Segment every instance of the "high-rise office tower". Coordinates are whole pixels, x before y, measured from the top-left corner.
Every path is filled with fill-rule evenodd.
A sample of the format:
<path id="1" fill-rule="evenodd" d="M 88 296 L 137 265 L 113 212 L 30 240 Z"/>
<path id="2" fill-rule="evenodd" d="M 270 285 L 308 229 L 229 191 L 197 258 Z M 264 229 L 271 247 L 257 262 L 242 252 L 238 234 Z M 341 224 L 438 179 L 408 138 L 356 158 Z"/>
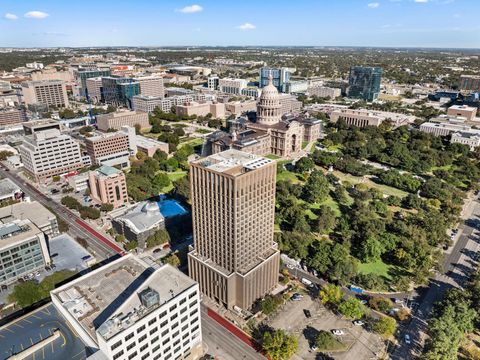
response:
<path id="1" fill-rule="evenodd" d="M 243 309 L 249 309 L 255 300 L 262 297 L 277 284 L 279 268 L 279 252 L 273 240 L 275 196 L 276 165 L 274 161 L 255 155 L 231 149 L 191 163 L 191 193 L 194 239 L 194 248 L 188 255 L 190 277 L 199 282 L 202 293 L 229 308 L 237 306 Z"/>
<path id="2" fill-rule="evenodd" d="M 259 87 L 261 88 L 265 87 L 269 84 L 269 80 L 270 74 L 272 77 L 272 82 L 275 87 L 281 92 L 285 93 L 288 89 L 288 85 L 290 81 L 290 70 L 287 68 L 276 68 L 262 67 L 260 70 L 260 76 Z"/>
<path id="3" fill-rule="evenodd" d="M 377 99 L 380 92 L 381 77 L 383 73 L 383 69 L 379 67 L 369 67 L 355 66 L 350 69 L 349 80 L 349 84 L 347 93 L 350 98 L 360 99 L 371 102 Z"/>

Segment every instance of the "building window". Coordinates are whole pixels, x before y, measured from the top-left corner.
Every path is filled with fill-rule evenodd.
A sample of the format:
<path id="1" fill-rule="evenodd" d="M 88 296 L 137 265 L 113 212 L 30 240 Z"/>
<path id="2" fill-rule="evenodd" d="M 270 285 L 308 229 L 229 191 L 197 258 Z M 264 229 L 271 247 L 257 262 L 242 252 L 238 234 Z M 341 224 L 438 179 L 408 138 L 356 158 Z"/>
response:
<path id="1" fill-rule="evenodd" d="M 133 342 L 132 343 L 128 345 L 126 349 L 127 351 L 131 349 L 135 346 L 135 344 L 137 343 Z"/>
<path id="2" fill-rule="evenodd" d="M 121 339 L 120 341 L 119 341 L 111 346 L 111 350 L 113 350 L 119 347 L 122 343 Z"/>
<path id="3" fill-rule="evenodd" d="M 139 338 L 139 343 L 144 341 L 147 337 L 147 335 L 144 335 Z"/>
<path id="4" fill-rule="evenodd" d="M 122 349 L 121 351 L 113 355 L 113 360 L 116 360 L 117 359 L 124 354 L 124 352 Z"/>
<path id="5" fill-rule="evenodd" d="M 142 326 L 137 329 L 137 334 L 143 331 L 144 329 L 145 331 L 145 325 Z"/>
<path id="6" fill-rule="evenodd" d="M 134 358 L 137 354 L 136 350 L 135 352 L 129 355 L 128 359 L 130 360 Z"/>

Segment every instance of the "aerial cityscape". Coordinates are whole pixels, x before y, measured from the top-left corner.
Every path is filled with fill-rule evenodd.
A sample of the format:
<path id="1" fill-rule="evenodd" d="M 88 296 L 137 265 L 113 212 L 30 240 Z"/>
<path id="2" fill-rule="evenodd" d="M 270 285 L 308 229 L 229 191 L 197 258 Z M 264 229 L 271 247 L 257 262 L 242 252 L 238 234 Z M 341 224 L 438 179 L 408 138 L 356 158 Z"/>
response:
<path id="1" fill-rule="evenodd" d="M 480 359 L 480 33 L 478 0 L 381 0 L 226 2 L 187 3 L 168 1 L 126 3 L 107 0 L 76 3 L 54 1 L 5 1 L 0 10 L 0 360 L 317 360 L 420 359 L 433 360 Z"/>

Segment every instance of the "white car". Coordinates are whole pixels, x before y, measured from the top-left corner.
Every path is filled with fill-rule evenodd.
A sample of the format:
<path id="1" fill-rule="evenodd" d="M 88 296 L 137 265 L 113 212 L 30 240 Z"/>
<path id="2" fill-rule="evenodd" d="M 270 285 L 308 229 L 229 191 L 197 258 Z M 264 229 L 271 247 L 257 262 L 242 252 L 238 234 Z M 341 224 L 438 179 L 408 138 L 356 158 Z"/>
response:
<path id="1" fill-rule="evenodd" d="M 313 352 L 317 351 L 318 349 L 316 345 L 312 345 L 310 348 L 310 351 Z"/>
<path id="2" fill-rule="evenodd" d="M 343 330 L 338 329 L 335 329 L 331 330 L 333 334 L 337 336 L 341 336 L 345 334 Z"/>
<path id="3" fill-rule="evenodd" d="M 411 339 L 409 334 L 406 334 L 404 338 L 406 344 L 411 344 Z"/>
<path id="4" fill-rule="evenodd" d="M 289 269 L 294 269 L 294 266 L 290 264 L 288 264 L 285 266 Z"/>
<path id="5" fill-rule="evenodd" d="M 352 322 L 354 323 L 353 324 L 356 326 L 362 326 L 366 323 L 360 320 L 356 320 Z"/>

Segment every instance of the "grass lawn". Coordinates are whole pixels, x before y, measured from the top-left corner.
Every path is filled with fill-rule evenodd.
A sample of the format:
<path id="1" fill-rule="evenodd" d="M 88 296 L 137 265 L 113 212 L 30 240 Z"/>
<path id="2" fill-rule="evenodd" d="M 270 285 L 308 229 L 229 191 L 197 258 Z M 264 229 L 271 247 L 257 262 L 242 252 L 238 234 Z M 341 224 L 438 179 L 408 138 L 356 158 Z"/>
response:
<path id="1" fill-rule="evenodd" d="M 277 172 L 277 182 L 285 180 L 289 180 L 293 183 L 299 183 L 300 181 L 297 177 L 295 173 L 287 171 Z"/>
<path id="2" fill-rule="evenodd" d="M 198 128 L 194 130 L 196 131 L 194 132 L 201 134 L 208 134 L 216 130 L 207 130 L 202 128 Z"/>
<path id="3" fill-rule="evenodd" d="M 180 148 L 185 145 L 188 144 L 192 146 L 193 147 L 204 144 L 204 140 L 200 138 L 187 138 L 181 142 L 178 146 L 178 148 Z"/>
<path id="4" fill-rule="evenodd" d="M 363 274 L 375 274 L 383 277 L 387 280 L 391 280 L 391 277 L 389 273 L 390 270 L 396 266 L 392 265 L 385 264 L 382 260 L 378 260 L 378 261 L 367 263 L 359 263 L 358 268 L 359 272 Z"/>
<path id="5" fill-rule="evenodd" d="M 187 172 L 186 171 L 182 171 L 170 172 L 159 171 L 158 173 L 163 173 L 167 174 L 168 178 L 170 179 L 172 183 L 170 185 L 163 188 L 162 188 L 161 192 L 163 193 L 167 193 L 173 189 L 173 182 L 185 176 L 186 176 Z"/>
<path id="6" fill-rule="evenodd" d="M 276 160 L 281 158 L 282 157 L 273 154 L 269 154 L 265 156 L 267 158 L 272 160 Z"/>
<path id="7" fill-rule="evenodd" d="M 308 210 L 306 211 L 306 215 L 313 219 L 317 218 L 317 215 L 314 214 L 312 210 L 320 208 L 322 206 L 327 206 L 331 208 L 335 213 L 338 217 L 342 214 L 341 213 L 338 203 L 329 195 L 326 200 L 321 203 L 316 204 L 312 204 Z"/>
<path id="8" fill-rule="evenodd" d="M 308 141 L 303 141 L 302 144 L 302 149 L 305 149 L 309 143 Z"/>

